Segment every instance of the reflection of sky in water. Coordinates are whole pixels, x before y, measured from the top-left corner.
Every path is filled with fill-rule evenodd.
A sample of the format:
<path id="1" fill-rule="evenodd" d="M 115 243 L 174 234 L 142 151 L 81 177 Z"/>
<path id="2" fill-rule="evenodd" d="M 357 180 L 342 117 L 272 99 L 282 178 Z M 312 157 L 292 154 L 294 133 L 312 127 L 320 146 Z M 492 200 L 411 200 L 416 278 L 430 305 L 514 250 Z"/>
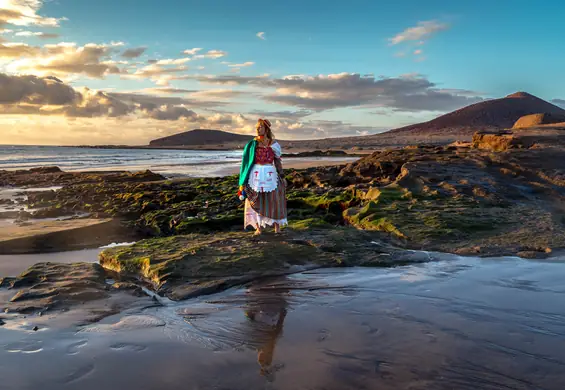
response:
<path id="1" fill-rule="evenodd" d="M 22 334 L 0 328 L 0 337 L 10 350 L 43 350 L 29 354 L 0 350 L 0 374 L 5 385 L 20 389 L 58 389 L 68 380 L 68 387 L 87 390 L 105 388 L 161 388 L 165 382 L 168 389 L 272 389 L 303 388 L 320 389 L 401 388 L 426 389 L 525 388 L 564 389 L 565 349 L 560 347 L 565 329 L 565 309 L 563 305 L 563 263 L 530 261 L 515 258 L 483 259 L 434 254 L 440 261 L 394 268 L 368 268 L 324 269 L 258 282 L 244 288 L 234 288 L 221 293 L 180 302 L 163 301 L 164 306 L 152 305 L 104 320 L 102 326 L 93 325 L 99 332 L 41 332 Z M 22 383 L 17 367 L 32 366 Z"/>

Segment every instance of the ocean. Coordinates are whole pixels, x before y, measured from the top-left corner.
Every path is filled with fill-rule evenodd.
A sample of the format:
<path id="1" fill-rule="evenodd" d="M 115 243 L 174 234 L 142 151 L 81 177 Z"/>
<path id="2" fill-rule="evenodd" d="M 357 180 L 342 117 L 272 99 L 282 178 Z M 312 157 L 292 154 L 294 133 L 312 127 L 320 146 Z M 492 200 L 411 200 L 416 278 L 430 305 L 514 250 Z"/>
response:
<path id="1" fill-rule="evenodd" d="M 65 171 L 114 171 L 118 170 L 137 171 L 148 169 L 168 177 L 184 176 L 191 177 L 197 177 L 216 176 L 219 169 L 224 169 L 231 166 L 236 167 L 240 164 L 242 151 L 211 151 L 147 149 L 107 149 L 45 146 L 6 146 L 0 145 L 0 170 L 28 169 L 45 166 L 56 166 Z"/>

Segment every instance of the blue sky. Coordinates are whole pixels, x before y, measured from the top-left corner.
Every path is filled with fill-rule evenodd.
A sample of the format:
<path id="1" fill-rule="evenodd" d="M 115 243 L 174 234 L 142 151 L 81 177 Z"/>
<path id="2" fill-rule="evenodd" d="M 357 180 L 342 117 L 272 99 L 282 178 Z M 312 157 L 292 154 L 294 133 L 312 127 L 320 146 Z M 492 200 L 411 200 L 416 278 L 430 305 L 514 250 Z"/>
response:
<path id="1" fill-rule="evenodd" d="M 4 17 L 4 50 L 0 50 L 0 67 L 10 78 L 31 75 L 43 78 L 54 75 L 64 85 L 54 85 L 48 80 L 49 91 L 69 87 L 80 97 L 64 101 L 46 96 L 34 112 L 29 101 L 15 101 L 0 114 L 5 124 L 26 113 L 28 131 L 13 131 L 10 138 L 20 137 L 24 143 L 59 143 L 89 137 L 92 143 L 104 143 L 117 136 L 121 142 L 136 143 L 158 136 L 199 127 L 216 128 L 243 133 L 250 132 L 257 117 L 267 115 L 276 120 L 282 138 L 302 138 L 367 134 L 421 121 L 481 100 L 500 97 L 522 89 L 547 100 L 565 98 L 564 58 L 565 54 L 565 10 L 560 1 L 347 1 L 261 1 L 99 0 L 95 2 L 83 0 L 0 0 L 0 7 L 17 14 Z M 117 134 L 96 128 L 122 128 L 129 123 L 136 127 Z M 46 136 L 46 123 L 65 129 Z M 127 49 L 139 49 L 142 54 L 125 58 L 122 54 Z M 57 34 L 57 37 L 36 37 L 33 33 Z"/>

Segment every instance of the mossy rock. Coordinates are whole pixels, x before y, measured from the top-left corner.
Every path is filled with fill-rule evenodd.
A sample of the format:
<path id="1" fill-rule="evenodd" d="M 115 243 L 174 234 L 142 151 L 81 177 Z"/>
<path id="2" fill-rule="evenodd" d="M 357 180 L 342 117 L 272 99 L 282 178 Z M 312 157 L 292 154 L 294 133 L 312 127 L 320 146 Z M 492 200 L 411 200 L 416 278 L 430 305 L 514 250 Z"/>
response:
<path id="1" fill-rule="evenodd" d="M 213 292 L 258 278 L 288 273 L 311 268 L 352 266 L 356 265 L 373 266 L 393 265 L 402 261 L 402 251 L 393 249 L 384 257 L 382 246 L 375 246 L 374 241 L 382 241 L 385 236 L 376 232 L 366 232 L 351 228 L 332 228 L 320 220 L 313 219 L 294 223 L 279 235 L 265 233 L 261 236 L 255 236 L 249 232 L 219 232 L 215 234 L 193 234 L 143 240 L 130 247 L 113 248 L 103 251 L 100 256 L 100 262 L 104 267 L 120 273 L 125 277 L 132 276 L 149 282 L 158 293 L 165 295 L 172 299 L 183 299 L 205 293 Z M 390 253 L 397 254 L 391 257 Z"/>

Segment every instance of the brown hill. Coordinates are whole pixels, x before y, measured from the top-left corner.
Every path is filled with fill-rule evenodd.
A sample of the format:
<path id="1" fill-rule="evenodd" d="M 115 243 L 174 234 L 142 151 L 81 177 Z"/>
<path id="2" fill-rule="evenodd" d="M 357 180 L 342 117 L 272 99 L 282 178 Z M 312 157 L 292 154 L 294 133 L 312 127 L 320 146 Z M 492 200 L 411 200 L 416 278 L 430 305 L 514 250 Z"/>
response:
<path id="1" fill-rule="evenodd" d="M 511 128 L 518 119 L 527 115 L 540 113 L 558 115 L 565 115 L 565 110 L 546 101 L 525 92 L 518 92 L 502 98 L 489 100 L 474 104 L 449 113 L 427 122 L 412 125 L 392 130 L 383 134 L 392 135 L 408 135 L 451 134 L 472 135 L 475 131 Z"/>
<path id="2" fill-rule="evenodd" d="M 520 118 L 516 122 L 513 127 L 514 129 L 523 128 L 527 128 L 546 125 L 557 124 L 565 122 L 565 115 L 542 113 L 538 114 L 533 114 L 524 116 Z"/>
<path id="3" fill-rule="evenodd" d="M 227 143 L 248 142 L 252 137 L 252 135 L 242 135 L 218 130 L 198 129 L 197 129 L 157 139 L 151 141 L 149 145 L 155 147 L 188 146 L 217 145 Z"/>

